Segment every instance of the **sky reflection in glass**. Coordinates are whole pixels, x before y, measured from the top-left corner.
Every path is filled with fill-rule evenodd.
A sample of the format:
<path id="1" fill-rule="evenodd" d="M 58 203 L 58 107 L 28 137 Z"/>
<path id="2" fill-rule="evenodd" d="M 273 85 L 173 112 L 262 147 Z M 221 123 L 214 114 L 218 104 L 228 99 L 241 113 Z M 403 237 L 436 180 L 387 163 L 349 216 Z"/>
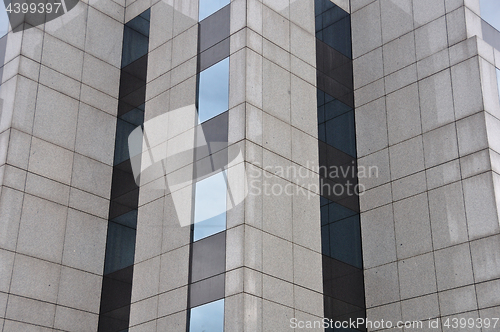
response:
<path id="1" fill-rule="evenodd" d="M 200 73 L 199 86 L 198 112 L 199 116 L 199 122 L 202 123 L 228 110 L 229 92 L 229 57 L 210 67 Z"/>
<path id="2" fill-rule="evenodd" d="M 194 222 L 194 229 L 193 240 L 194 242 L 225 230 L 226 228 L 226 205 L 227 187 L 225 175 L 225 172 L 220 172 L 196 183 L 195 205 Z"/>
<path id="3" fill-rule="evenodd" d="M 230 3 L 230 0 L 200 0 L 199 3 L 199 21 L 203 21 L 202 20 L 216 12 Z"/>
<path id="4" fill-rule="evenodd" d="M 9 24 L 9 20 L 4 3 L 0 4 L 0 37 L 4 36 L 8 31 L 10 25 Z"/>
<path id="5" fill-rule="evenodd" d="M 224 299 L 223 299 L 197 307 L 191 309 L 190 318 L 190 325 L 189 332 L 223 332 L 224 328 Z"/>
<path id="6" fill-rule="evenodd" d="M 491 25 L 497 29 L 498 30 L 500 30 L 500 1 L 498 0 L 482 0 L 480 1 L 481 9 L 480 7 L 481 13 L 481 17 Z"/>

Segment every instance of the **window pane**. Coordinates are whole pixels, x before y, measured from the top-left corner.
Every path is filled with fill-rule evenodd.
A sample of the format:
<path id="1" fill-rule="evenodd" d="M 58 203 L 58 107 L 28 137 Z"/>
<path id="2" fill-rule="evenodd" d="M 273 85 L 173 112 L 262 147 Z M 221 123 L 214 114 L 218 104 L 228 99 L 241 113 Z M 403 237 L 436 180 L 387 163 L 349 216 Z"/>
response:
<path id="1" fill-rule="evenodd" d="M 202 52 L 213 46 L 217 44 L 223 40 L 228 38 L 230 34 L 230 6 L 227 6 L 222 9 L 208 18 L 203 21 L 199 23 L 199 44 L 200 52 Z M 229 56 L 229 53 L 226 55 Z"/>
<path id="2" fill-rule="evenodd" d="M 5 36 L 3 35 L 7 34 L 9 27 L 9 19 L 6 11 L 6 7 L 2 4 L 0 4 L 0 37 Z"/>
<path id="3" fill-rule="evenodd" d="M 128 141 L 129 136 L 136 127 L 136 126 L 129 123 L 120 119 L 117 119 L 117 128 L 115 140 L 115 146 L 114 165 L 119 164 L 130 158 L 129 154 L 129 150 Z"/>
<path id="4" fill-rule="evenodd" d="M 124 35 L 122 57 L 122 68 L 128 65 L 134 61 L 140 58 L 148 53 L 148 45 L 149 39 L 148 37 L 125 25 L 124 30 Z"/>
<path id="5" fill-rule="evenodd" d="M 200 0 L 199 5 L 199 21 L 203 20 L 204 19 L 217 11 L 230 3 L 230 0 Z"/>
<path id="6" fill-rule="evenodd" d="M 229 57 L 208 68 L 200 73 L 199 86 L 199 95 L 198 106 L 199 122 L 201 123 L 222 113 L 228 110 L 229 90 Z"/>
<path id="7" fill-rule="evenodd" d="M 223 332 L 224 328 L 224 299 L 204 305 L 191 309 L 190 320 L 190 332 Z"/>
<path id="8" fill-rule="evenodd" d="M 226 226 L 226 207 L 227 185 L 224 172 L 220 172 L 196 183 L 195 203 L 194 224 L 194 230 L 193 241 L 197 241 L 201 239 L 225 230 Z"/>
<path id="9" fill-rule="evenodd" d="M 226 232 L 222 232 L 212 236 L 193 243 L 192 248 L 191 280 L 193 283 L 218 275 L 225 273 L 226 251 Z"/>
<path id="10" fill-rule="evenodd" d="M 217 300 L 223 299 L 225 294 L 225 273 L 194 283 L 190 284 L 190 288 L 189 297 L 190 295 L 189 303 L 190 307 L 196 307 L 205 304 L 210 303 Z"/>
<path id="11" fill-rule="evenodd" d="M 112 222 L 109 222 L 108 227 L 106 250 L 106 256 L 104 274 L 108 274 L 134 264 L 135 246 L 135 239 L 136 235 L 134 229 Z"/>
<path id="12" fill-rule="evenodd" d="M 359 216 L 354 216 L 349 218 L 330 224 L 330 248 L 331 252 L 330 256 L 341 261 L 359 268 L 362 268 L 361 240 Z"/>
<path id="13" fill-rule="evenodd" d="M 481 0 L 481 17 L 491 25 L 497 29 L 498 30 L 500 30 L 500 1 L 496 0 Z"/>
<path id="14" fill-rule="evenodd" d="M 351 111 L 326 122 L 326 143 L 354 157 L 356 156 L 355 128 L 354 117 L 354 113 L 355 112 Z"/>

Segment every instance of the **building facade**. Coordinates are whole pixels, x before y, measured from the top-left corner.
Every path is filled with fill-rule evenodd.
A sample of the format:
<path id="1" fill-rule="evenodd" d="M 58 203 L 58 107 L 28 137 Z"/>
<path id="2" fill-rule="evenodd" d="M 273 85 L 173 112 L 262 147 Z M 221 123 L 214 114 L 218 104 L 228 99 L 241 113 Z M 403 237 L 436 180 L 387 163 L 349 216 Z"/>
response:
<path id="1" fill-rule="evenodd" d="M 497 1 L 475 0 L 83 0 L 65 1 L 62 15 L 10 17 L 2 13 L 0 112 L 0 322 L 1 331 L 211 331 L 500 331 L 500 101 L 500 38 Z"/>

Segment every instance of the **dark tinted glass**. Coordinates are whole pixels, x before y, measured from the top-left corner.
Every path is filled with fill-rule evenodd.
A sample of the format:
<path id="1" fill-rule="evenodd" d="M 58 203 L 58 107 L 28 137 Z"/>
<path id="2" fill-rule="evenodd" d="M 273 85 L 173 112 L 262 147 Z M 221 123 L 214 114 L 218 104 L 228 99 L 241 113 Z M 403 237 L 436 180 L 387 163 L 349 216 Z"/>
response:
<path id="1" fill-rule="evenodd" d="M 113 222 L 109 222 L 108 227 L 106 250 L 106 256 L 104 274 L 108 274 L 119 270 L 134 264 L 135 242 L 136 234 L 135 229 L 130 228 Z"/>
<path id="2" fill-rule="evenodd" d="M 144 111 L 139 108 L 135 108 L 121 116 L 120 119 L 121 119 L 135 126 L 140 126 L 144 121 Z"/>
<path id="3" fill-rule="evenodd" d="M 346 189 L 357 184 L 357 170 L 354 112 L 354 101 L 352 71 L 350 24 L 350 15 L 328 0 L 315 0 L 316 30 L 318 126 L 320 175 L 321 201 L 321 229 L 323 262 L 324 316 L 337 321 L 347 321 L 365 317 L 364 290 L 359 213 L 359 197 L 351 190 Z M 325 329 L 325 331 L 338 331 L 350 329 Z M 364 326 L 360 331 L 365 331 Z"/>
<path id="4" fill-rule="evenodd" d="M 148 53 L 148 48 L 149 38 L 143 34 L 125 25 L 124 30 L 123 48 L 122 59 L 122 67 L 124 67 Z"/>
<path id="5" fill-rule="evenodd" d="M 330 256 L 344 262 L 362 269 L 361 239 L 359 220 L 359 216 L 354 216 L 349 218 L 330 224 L 330 243 L 333 244 L 330 249 L 332 251 Z"/>
<path id="6" fill-rule="evenodd" d="M 199 41 L 200 53 L 229 37 L 230 31 L 230 6 L 226 6 L 201 22 L 199 28 Z"/>
<path id="7" fill-rule="evenodd" d="M 346 207 L 343 206 L 334 202 L 332 202 L 327 206 L 329 207 L 328 212 L 328 217 L 329 223 L 332 223 L 345 218 L 353 216 L 357 214 L 357 212 L 351 210 Z"/>
<path id="8" fill-rule="evenodd" d="M 342 9 L 331 2 L 328 1 L 318 0 L 315 5 L 316 23 L 316 36 L 331 47 L 335 49 L 350 58 L 351 54 L 350 18 L 349 14 Z"/>
<path id="9" fill-rule="evenodd" d="M 149 24 L 150 26 L 149 18 L 150 12 L 149 10 L 126 23 L 126 26 L 142 34 L 147 37 L 149 37 Z"/>
<path id="10" fill-rule="evenodd" d="M 225 263 L 226 233 L 222 232 L 210 237 L 197 241 L 192 244 L 192 253 L 191 276 L 192 282 L 195 282 L 224 273 L 225 269 Z"/>
<path id="11" fill-rule="evenodd" d="M 339 116 L 333 119 L 326 122 L 326 143 L 354 157 L 356 156 L 355 126 L 354 119 L 354 111 L 349 111 L 349 112 Z"/>
<path id="12" fill-rule="evenodd" d="M 224 332 L 224 299 L 223 299 L 200 306 L 191 309 L 190 314 L 190 323 L 189 332 Z"/>
<path id="13" fill-rule="evenodd" d="M 136 126 L 128 122 L 122 120 L 118 118 L 117 121 L 117 128 L 115 142 L 115 148 L 114 165 L 119 164 L 129 159 L 128 138 L 130 134 L 136 127 Z"/>
<path id="14" fill-rule="evenodd" d="M 98 332 L 121 331 L 127 331 L 129 325 L 130 307 L 135 249 L 137 217 L 139 190 L 133 176 L 130 162 L 128 138 L 131 132 L 144 121 L 145 85 L 147 74 L 147 58 L 149 27 L 149 9 L 126 24 L 124 30 L 124 34 L 118 108 L 118 117 L 116 127 L 114 161 L 109 210 L 108 226 L 102 290 L 98 326 Z M 141 147 L 136 147 L 139 152 Z"/>
<path id="15" fill-rule="evenodd" d="M 190 293 L 189 307 L 192 308 L 224 298 L 225 292 L 225 274 L 220 274 L 220 275 L 197 282 L 190 285 Z"/>
<path id="16" fill-rule="evenodd" d="M 230 55 L 230 45 L 229 38 L 227 38 L 202 52 L 198 57 L 199 65 L 199 70 L 200 72 L 213 65 L 217 63 Z"/>

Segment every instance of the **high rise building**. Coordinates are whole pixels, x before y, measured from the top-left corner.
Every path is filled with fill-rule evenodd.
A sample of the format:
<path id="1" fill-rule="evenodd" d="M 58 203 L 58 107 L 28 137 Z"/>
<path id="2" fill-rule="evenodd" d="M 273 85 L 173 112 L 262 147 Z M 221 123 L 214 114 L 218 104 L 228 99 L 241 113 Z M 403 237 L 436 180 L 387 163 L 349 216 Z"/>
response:
<path id="1" fill-rule="evenodd" d="M 0 331 L 198 332 L 275 331 L 500 331 L 500 31 L 500 2 L 495 0 L 87 0 L 11 1 L 0 15 Z"/>

